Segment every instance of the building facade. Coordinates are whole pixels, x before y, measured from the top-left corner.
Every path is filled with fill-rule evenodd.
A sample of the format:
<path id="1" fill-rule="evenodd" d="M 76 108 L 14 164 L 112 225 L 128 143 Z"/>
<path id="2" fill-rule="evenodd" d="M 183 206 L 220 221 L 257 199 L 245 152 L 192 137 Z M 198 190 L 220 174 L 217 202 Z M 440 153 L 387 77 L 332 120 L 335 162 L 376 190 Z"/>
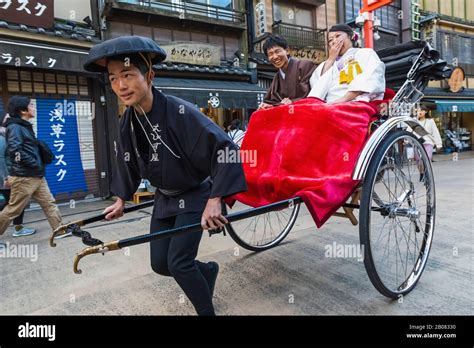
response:
<path id="1" fill-rule="evenodd" d="M 420 19 L 420 38 L 427 41 L 440 52 L 442 58 L 452 66 L 454 72 L 449 80 L 430 82 L 429 87 L 426 91 L 424 101 L 433 103 L 433 109 L 432 113 L 442 134 L 446 151 L 460 151 L 472 150 L 474 125 L 474 2 L 469 0 L 452 0 L 448 1 L 428 0 L 418 0 Z"/>
<path id="2" fill-rule="evenodd" d="M 184 99 L 196 105 L 204 113 L 224 129 L 234 119 L 239 119 L 244 122 L 248 119 L 248 109 L 256 108 L 265 91 L 257 85 L 252 77 L 255 73 L 248 69 L 247 20 L 244 0 L 154 1 L 144 1 L 122 0 L 116 1 L 102 0 L 99 9 L 103 38 L 108 39 L 126 35 L 139 35 L 153 39 L 167 51 L 167 59 L 154 67 L 156 75 L 154 84 L 161 91 Z M 123 113 L 123 107 L 118 100 L 117 114 Z"/>
<path id="3" fill-rule="evenodd" d="M 84 72 L 82 65 L 91 46 L 100 41 L 93 24 L 95 17 L 94 1 L 73 1 L 59 0 L 25 1 L 11 0 L 0 4 L 0 113 L 5 115 L 8 99 L 14 95 L 24 95 L 31 98 L 36 107 L 37 113 L 32 122 L 38 137 L 47 142 L 55 154 L 55 161 L 47 167 L 46 178 L 52 192 L 58 201 L 96 197 L 102 197 L 108 194 L 107 165 L 104 136 L 103 108 L 100 104 L 101 86 L 93 76 Z"/>
<path id="4" fill-rule="evenodd" d="M 403 20 L 408 19 L 410 11 L 409 2 L 405 4 L 402 0 L 394 0 L 393 2 L 375 11 L 374 12 L 374 21 L 379 20 L 380 24 L 376 29 L 377 33 L 374 38 L 374 49 L 377 50 L 389 47 L 407 41 L 403 39 L 402 30 Z M 362 30 L 355 25 L 355 21 L 363 4 L 363 0 L 338 0 L 338 10 L 340 21 L 351 25 L 359 34 L 362 39 Z"/>
<path id="5" fill-rule="evenodd" d="M 268 89 L 276 71 L 263 52 L 262 45 L 269 33 L 281 34 L 288 42 L 290 55 L 299 59 L 307 59 L 319 63 L 325 60 L 327 52 L 327 29 L 337 23 L 337 0 L 302 0 L 298 1 L 270 0 L 247 0 L 250 15 L 249 28 L 249 53 L 251 66 L 256 67 L 258 72 L 258 83 L 263 88 Z"/>

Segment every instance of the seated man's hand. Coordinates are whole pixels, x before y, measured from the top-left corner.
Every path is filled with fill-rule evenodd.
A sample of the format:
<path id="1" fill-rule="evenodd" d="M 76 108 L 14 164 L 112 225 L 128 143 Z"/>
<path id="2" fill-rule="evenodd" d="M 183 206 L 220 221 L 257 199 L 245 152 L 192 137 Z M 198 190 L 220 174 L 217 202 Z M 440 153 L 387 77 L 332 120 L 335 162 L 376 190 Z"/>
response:
<path id="1" fill-rule="evenodd" d="M 289 98 L 285 98 L 279 103 L 282 105 L 287 105 L 292 103 L 292 102 Z"/>
<path id="2" fill-rule="evenodd" d="M 229 222 L 222 214 L 222 205 L 220 196 L 215 198 L 210 198 L 207 203 L 201 219 L 201 225 L 203 229 L 207 230 L 212 229 L 210 230 L 216 229 L 223 226 Z"/>
<path id="3" fill-rule="evenodd" d="M 259 110 L 264 109 L 268 109 L 272 107 L 273 107 L 273 105 L 262 102 L 259 106 L 258 109 Z"/>

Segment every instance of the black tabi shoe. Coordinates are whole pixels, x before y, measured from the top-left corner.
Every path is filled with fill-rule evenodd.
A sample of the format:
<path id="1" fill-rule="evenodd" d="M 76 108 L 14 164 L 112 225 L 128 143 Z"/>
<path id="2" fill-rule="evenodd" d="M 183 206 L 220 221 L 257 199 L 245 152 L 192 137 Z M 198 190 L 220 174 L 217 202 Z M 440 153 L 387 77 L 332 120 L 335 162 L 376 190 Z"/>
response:
<path id="1" fill-rule="evenodd" d="M 209 268 L 210 275 L 209 280 L 208 282 L 211 294 L 211 297 L 213 297 L 215 285 L 217 277 L 219 270 L 219 265 L 215 262 L 211 262 L 213 261 L 209 262 L 208 261 L 207 265 Z"/>

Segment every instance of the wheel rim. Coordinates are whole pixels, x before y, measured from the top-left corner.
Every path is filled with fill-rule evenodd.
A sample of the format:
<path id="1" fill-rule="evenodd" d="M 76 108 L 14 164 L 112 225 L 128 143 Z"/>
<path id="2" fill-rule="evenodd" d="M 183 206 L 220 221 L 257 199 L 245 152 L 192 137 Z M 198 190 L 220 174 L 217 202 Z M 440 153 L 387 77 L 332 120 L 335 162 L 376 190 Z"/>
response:
<path id="1" fill-rule="evenodd" d="M 372 186 L 370 201 L 382 211 L 374 211 L 370 212 L 369 233 L 369 246 L 371 260 L 375 268 L 378 281 L 392 294 L 402 294 L 411 290 L 420 277 L 426 263 L 431 245 L 434 228 L 435 206 L 434 180 L 430 161 L 422 145 L 414 137 L 405 135 L 395 139 L 387 149 L 378 166 L 376 177 Z M 423 181 L 420 181 L 420 173 L 423 173 Z"/>
<path id="2" fill-rule="evenodd" d="M 238 239 L 235 241 L 245 247 L 249 247 L 253 249 L 266 249 L 276 245 L 282 241 L 290 231 L 296 220 L 300 206 L 299 204 L 290 204 L 288 207 L 281 210 L 267 213 L 243 220 L 231 223 L 229 232 L 234 234 L 233 237 Z M 229 213 L 234 213 L 252 208 L 237 201 Z"/>

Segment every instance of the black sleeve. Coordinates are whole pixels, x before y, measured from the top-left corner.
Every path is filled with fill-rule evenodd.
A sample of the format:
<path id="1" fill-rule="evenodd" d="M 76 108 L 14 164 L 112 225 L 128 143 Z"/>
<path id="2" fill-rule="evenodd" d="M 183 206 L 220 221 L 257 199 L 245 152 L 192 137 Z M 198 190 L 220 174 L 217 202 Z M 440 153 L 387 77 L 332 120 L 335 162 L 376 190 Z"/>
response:
<path id="1" fill-rule="evenodd" d="M 196 143 L 190 156 L 193 165 L 204 171 L 209 172 L 213 182 L 211 191 L 210 198 L 220 197 L 224 198 L 247 190 L 246 182 L 242 165 L 238 159 L 239 149 L 232 141 L 216 124 L 212 123 L 202 129 Z"/>
<path id="2" fill-rule="evenodd" d="M 39 164 L 37 160 L 29 153 L 25 150 L 23 145 L 25 140 L 22 131 L 21 127 L 12 126 L 7 128 L 7 151 L 8 157 L 10 161 L 6 163 L 12 164 L 10 162 L 18 162 L 23 166 L 35 169 L 39 168 Z"/>
<path id="3" fill-rule="evenodd" d="M 121 139 L 114 141 L 115 160 L 115 164 L 112 177 L 111 190 L 114 194 L 124 200 L 130 200 L 133 196 L 133 195 L 137 190 L 141 181 L 141 178 L 137 168 L 135 154 L 131 152 L 124 151 Z"/>

